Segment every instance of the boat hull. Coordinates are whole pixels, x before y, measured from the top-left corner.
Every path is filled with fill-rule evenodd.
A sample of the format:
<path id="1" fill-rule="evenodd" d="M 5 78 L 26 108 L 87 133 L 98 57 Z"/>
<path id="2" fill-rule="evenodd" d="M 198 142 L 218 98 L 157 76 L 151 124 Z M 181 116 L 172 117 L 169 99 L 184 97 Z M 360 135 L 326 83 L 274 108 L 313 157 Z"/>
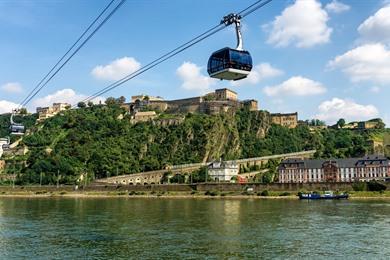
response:
<path id="1" fill-rule="evenodd" d="M 299 194 L 299 199 L 304 200 L 333 200 L 344 199 L 348 199 L 349 195 L 347 194 L 333 195 L 329 195 L 311 194 Z"/>

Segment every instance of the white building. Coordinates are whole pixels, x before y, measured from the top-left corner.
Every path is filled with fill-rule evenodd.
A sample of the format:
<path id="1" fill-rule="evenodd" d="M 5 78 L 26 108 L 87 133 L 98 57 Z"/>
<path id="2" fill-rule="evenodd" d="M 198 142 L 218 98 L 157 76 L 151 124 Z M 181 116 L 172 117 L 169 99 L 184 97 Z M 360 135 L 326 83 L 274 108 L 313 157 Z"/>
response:
<path id="1" fill-rule="evenodd" d="M 239 167 L 237 163 L 235 162 L 224 162 L 218 161 L 212 163 L 208 165 L 208 175 L 213 181 L 228 182 L 232 181 L 232 178 L 237 176 L 239 172 Z"/>

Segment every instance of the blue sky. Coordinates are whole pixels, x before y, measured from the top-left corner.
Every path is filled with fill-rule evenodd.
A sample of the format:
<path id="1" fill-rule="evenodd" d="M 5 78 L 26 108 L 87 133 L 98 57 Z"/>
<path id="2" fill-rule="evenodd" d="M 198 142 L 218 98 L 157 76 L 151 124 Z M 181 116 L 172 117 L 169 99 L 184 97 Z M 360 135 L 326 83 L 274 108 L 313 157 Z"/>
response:
<path id="1" fill-rule="evenodd" d="M 261 108 L 274 112 L 298 112 L 300 119 L 319 118 L 331 123 L 342 117 L 348 121 L 382 117 L 390 126 L 390 109 L 387 105 L 390 95 L 390 1 L 376 0 L 359 1 L 349 0 L 275 0 L 244 19 L 243 24 L 244 46 L 252 55 L 255 67 L 248 79 L 237 82 L 217 81 L 207 77 L 206 65 L 209 55 L 214 51 L 226 46 L 235 47 L 235 36 L 233 28 L 227 28 L 141 76 L 104 95 L 105 97 L 124 95 L 128 100 L 133 95 L 140 94 L 159 95 L 167 99 L 183 98 L 201 94 L 217 88 L 227 87 L 237 91 L 241 99 L 256 98 Z M 29 105 L 29 109 L 59 101 L 75 102 L 107 85 L 217 24 L 224 15 L 242 10 L 255 0 L 128 0 L 122 7 Z M 55 0 L 20 1 L 2 0 L 0 6 L 0 113 L 8 112 L 14 103 L 19 103 L 105 6 L 109 1 Z"/>

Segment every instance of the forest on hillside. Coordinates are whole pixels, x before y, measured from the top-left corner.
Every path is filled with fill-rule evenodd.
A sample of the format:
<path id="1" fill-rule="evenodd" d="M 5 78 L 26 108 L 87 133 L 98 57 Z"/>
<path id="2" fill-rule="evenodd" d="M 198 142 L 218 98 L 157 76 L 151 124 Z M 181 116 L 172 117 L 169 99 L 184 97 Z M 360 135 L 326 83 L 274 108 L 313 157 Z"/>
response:
<path id="1" fill-rule="evenodd" d="M 363 131 L 354 131 L 343 129 L 327 129 L 311 132 L 308 126 L 303 125 L 293 129 L 270 124 L 270 114 L 265 111 L 251 111 L 243 109 L 233 114 L 229 113 L 217 115 L 187 114 L 183 123 L 174 125 L 163 125 L 150 122 L 130 124 L 130 116 L 116 103 L 105 106 L 97 105 L 66 111 L 37 125 L 29 125 L 30 134 L 25 136 L 21 145 L 28 146 L 29 152 L 22 158 L 13 158 L 7 170 L 18 174 L 18 182 L 25 184 L 30 183 L 39 183 L 41 176 L 43 184 L 56 183 L 58 176 L 61 175 L 61 183 L 72 184 L 84 173 L 88 173 L 89 178 L 97 178 L 165 168 L 170 165 L 212 161 L 220 158 L 226 160 L 246 158 L 316 149 L 316 157 L 327 158 L 360 157 L 370 152 L 369 140 L 373 134 L 387 130 Z"/>

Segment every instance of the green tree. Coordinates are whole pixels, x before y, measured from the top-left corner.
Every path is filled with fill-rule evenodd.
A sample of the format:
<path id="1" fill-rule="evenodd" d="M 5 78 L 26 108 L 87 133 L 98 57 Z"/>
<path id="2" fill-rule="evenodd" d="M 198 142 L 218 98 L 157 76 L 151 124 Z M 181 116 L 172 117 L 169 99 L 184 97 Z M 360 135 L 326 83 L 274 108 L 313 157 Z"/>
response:
<path id="1" fill-rule="evenodd" d="M 337 125 L 341 128 L 343 128 L 345 125 L 346 124 L 345 119 L 342 118 L 337 121 Z"/>
<path id="2" fill-rule="evenodd" d="M 23 115 L 27 115 L 27 113 L 28 113 L 26 108 L 21 108 L 19 111 L 20 114 Z"/>
<path id="3" fill-rule="evenodd" d="M 116 99 L 113 97 L 109 97 L 105 100 L 105 104 L 108 106 L 112 106 L 117 104 L 117 99 Z"/>
<path id="4" fill-rule="evenodd" d="M 85 102 L 78 102 L 77 106 L 80 108 L 85 108 L 86 106 Z"/>
<path id="5" fill-rule="evenodd" d="M 118 98 L 117 101 L 119 104 L 124 104 L 126 102 L 126 98 L 123 96 L 122 96 Z"/>

